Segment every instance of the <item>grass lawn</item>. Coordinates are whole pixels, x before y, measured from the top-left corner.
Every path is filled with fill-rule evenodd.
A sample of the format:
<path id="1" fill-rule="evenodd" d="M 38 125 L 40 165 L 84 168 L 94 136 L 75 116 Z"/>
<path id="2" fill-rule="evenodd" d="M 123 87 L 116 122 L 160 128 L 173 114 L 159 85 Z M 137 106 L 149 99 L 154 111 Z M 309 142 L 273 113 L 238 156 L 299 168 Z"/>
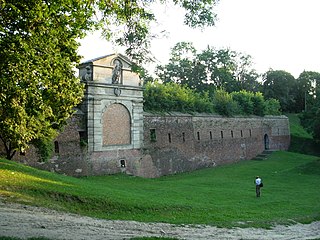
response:
<path id="1" fill-rule="evenodd" d="M 117 175 L 81 178 L 74 178 L 38 170 L 7 160 L 0 159 L 0 196 L 7 201 L 19 202 L 106 219 L 133 220 L 148 222 L 165 222 L 177 224 L 206 224 L 224 227 L 243 226 L 268 227 L 276 223 L 289 224 L 295 221 L 305 223 L 320 219 L 320 192 L 317 187 L 320 183 L 320 162 L 319 157 L 287 152 L 275 152 L 267 160 L 259 161 L 250 160 L 216 168 L 199 170 L 194 172 L 152 179 L 146 179 L 124 175 Z M 255 198 L 255 187 L 253 182 L 256 175 L 261 175 L 264 185 L 261 198 Z"/>

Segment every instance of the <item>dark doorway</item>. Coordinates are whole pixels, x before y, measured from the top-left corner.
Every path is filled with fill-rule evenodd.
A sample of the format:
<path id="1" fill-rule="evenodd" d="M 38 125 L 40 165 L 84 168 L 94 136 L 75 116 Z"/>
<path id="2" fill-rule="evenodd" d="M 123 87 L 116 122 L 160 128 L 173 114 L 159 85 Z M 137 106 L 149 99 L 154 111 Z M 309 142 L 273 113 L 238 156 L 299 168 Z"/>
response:
<path id="1" fill-rule="evenodd" d="M 267 134 L 265 134 L 264 137 L 264 142 L 265 150 L 269 150 L 269 138 Z"/>

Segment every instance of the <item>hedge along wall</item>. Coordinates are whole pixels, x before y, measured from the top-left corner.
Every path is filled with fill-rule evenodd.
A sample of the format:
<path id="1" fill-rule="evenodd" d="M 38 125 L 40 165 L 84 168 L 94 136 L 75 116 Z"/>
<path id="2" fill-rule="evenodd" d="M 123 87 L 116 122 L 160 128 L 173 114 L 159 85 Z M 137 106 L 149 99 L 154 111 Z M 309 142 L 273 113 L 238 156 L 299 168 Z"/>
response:
<path id="1" fill-rule="evenodd" d="M 225 118 L 220 116 L 206 115 L 199 115 L 175 114 L 159 116 L 146 113 L 144 117 L 144 151 L 145 156 L 149 155 L 148 160 L 152 162 L 149 166 L 149 172 L 153 172 L 154 176 L 158 176 L 193 170 L 206 167 L 211 167 L 253 158 L 265 150 L 287 150 L 290 143 L 290 138 L 289 123 L 287 117 L 283 116 L 250 117 Z"/>

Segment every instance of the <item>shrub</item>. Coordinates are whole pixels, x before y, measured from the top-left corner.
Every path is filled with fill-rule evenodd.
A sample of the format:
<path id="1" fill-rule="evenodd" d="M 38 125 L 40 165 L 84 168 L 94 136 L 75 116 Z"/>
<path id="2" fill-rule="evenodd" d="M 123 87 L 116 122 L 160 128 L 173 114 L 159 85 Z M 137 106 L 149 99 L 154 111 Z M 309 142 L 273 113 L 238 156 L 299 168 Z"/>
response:
<path id="1" fill-rule="evenodd" d="M 280 107 L 280 102 L 278 100 L 274 99 L 269 99 L 265 101 L 264 108 L 264 114 L 267 115 L 279 115 L 281 114 Z"/>
<path id="2" fill-rule="evenodd" d="M 215 111 L 220 114 L 226 116 L 231 116 L 237 113 L 237 103 L 233 101 L 232 95 L 221 89 L 222 90 L 216 90 L 216 91 L 213 98 L 213 102 Z"/>

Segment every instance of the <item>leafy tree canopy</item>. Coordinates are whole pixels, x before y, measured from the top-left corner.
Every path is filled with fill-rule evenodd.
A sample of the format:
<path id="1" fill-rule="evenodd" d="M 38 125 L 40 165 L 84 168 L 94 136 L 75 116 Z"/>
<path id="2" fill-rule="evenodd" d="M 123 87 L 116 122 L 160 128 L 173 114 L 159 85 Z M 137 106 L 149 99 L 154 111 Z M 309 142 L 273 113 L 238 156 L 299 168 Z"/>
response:
<path id="1" fill-rule="evenodd" d="M 279 100 L 283 112 L 290 112 L 294 111 L 295 105 L 295 99 L 297 92 L 297 86 L 296 79 L 289 73 L 285 71 L 281 70 L 270 70 L 264 74 L 263 90 L 264 96 L 268 99 L 273 98 Z"/>
<path id="2" fill-rule="evenodd" d="M 167 65 L 157 67 L 157 74 L 163 82 L 175 82 L 181 84 L 185 84 L 191 88 L 196 90 L 199 92 L 217 89 L 218 88 L 224 88 L 227 92 L 238 91 L 242 89 L 255 92 L 259 91 L 260 85 L 257 80 L 259 76 L 254 69 L 251 68 L 252 64 L 251 57 L 228 49 L 217 49 L 209 46 L 199 54 L 192 44 L 193 43 L 184 42 L 180 42 L 173 47 L 171 53 L 171 57 Z"/>
<path id="3" fill-rule="evenodd" d="M 8 160 L 12 158 L 16 150 L 24 152 L 30 142 L 35 139 L 53 137 L 57 128 L 61 127 L 73 112 L 73 108 L 82 99 L 82 88 L 72 69 L 79 60 L 76 38 L 82 35 L 81 29 L 89 27 L 83 20 L 83 6 L 76 1 L 49 1 L 29 0 L 27 1 L 4 1 L 0 6 L 0 56 L 1 60 L 0 66 L 0 137 L 5 146 Z"/>
<path id="4" fill-rule="evenodd" d="M 132 1 L 122 0 L 18 0 L 0 0 L 0 137 L 5 146 L 8 160 L 12 158 L 16 151 L 25 151 L 29 143 L 35 140 L 53 138 L 57 131 L 72 114 L 74 108 L 82 99 L 83 88 L 73 70 L 79 62 L 80 58 L 77 53 L 78 44 L 77 39 L 84 37 L 86 31 L 96 28 L 103 29 L 104 36 L 110 40 L 112 36 L 116 43 L 127 47 L 127 54 L 137 63 L 143 61 L 149 53 L 148 46 L 151 36 L 149 25 L 151 21 L 155 21 L 154 15 L 150 10 L 149 5 L 157 1 L 149 0 L 136 0 Z M 213 0 L 194 1 L 190 0 L 173 0 L 173 3 L 186 9 L 186 16 L 185 23 L 192 27 L 214 25 L 215 17 L 211 7 L 217 2 Z M 165 4 L 166 0 L 160 0 L 160 3 Z"/>
<path id="5" fill-rule="evenodd" d="M 308 107 L 312 107 L 317 101 L 317 99 L 320 99 L 320 73 L 311 71 L 303 71 L 299 76 L 297 80 L 297 91 L 296 101 L 297 111 L 299 112 L 303 110 L 305 111 L 308 110 Z"/>

